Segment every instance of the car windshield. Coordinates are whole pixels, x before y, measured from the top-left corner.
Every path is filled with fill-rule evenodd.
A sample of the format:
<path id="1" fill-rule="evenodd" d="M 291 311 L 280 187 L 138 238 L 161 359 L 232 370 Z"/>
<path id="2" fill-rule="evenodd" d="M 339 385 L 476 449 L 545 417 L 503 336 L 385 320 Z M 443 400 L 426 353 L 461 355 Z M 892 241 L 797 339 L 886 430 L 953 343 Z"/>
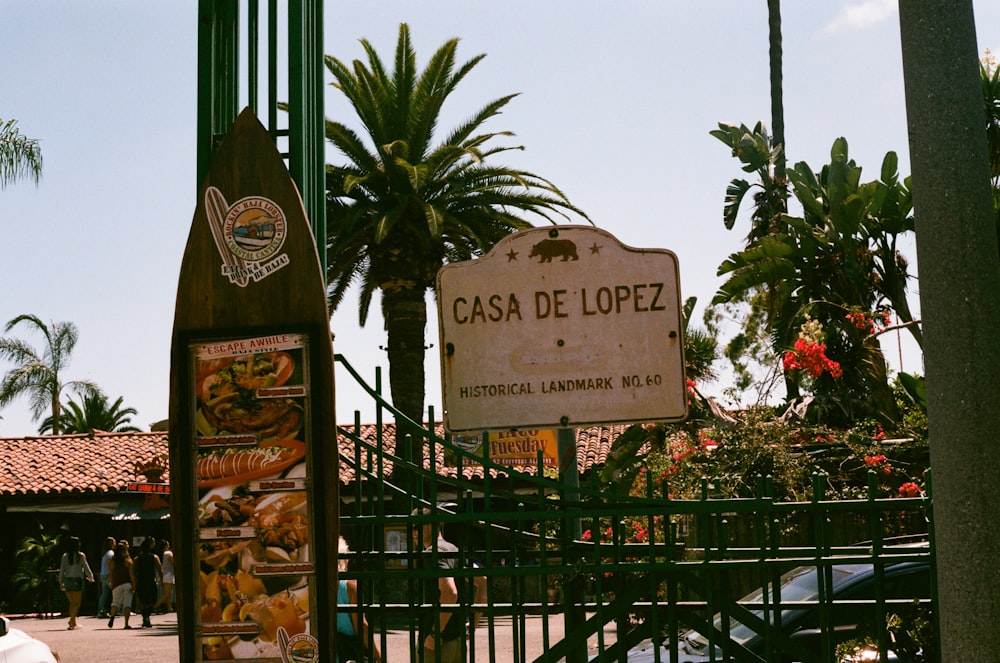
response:
<path id="1" fill-rule="evenodd" d="M 799 567 L 786 573 L 781 577 L 780 588 L 780 599 L 782 603 L 798 601 L 812 601 L 818 599 L 817 567 Z M 832 585 L 834 592 L 856 574 L 871 568 L 866 565 L 840 565 L 832 567 Z M 757 631 L 731 616 L 729 621 L 730 639 L 735 642 L 745 644 L 757 636 Z M 749 606 L 757 606 L 748 609 L 755 615 L 762 618 L 765 612 L 761 606 L 765 600 L 765 588 L 741 598 L 738 603 Z M 708 639 L 700 633 L 693 631 L 686 635 L 686 640 L 700 649 L 708 645 Z M 715 630 L 722 633 L 723 623 L 722 614 L 716 614 L 713 624 Z M 781 610 L 783 619 L 791 612 L 797 607 L 785 607 Z"/>

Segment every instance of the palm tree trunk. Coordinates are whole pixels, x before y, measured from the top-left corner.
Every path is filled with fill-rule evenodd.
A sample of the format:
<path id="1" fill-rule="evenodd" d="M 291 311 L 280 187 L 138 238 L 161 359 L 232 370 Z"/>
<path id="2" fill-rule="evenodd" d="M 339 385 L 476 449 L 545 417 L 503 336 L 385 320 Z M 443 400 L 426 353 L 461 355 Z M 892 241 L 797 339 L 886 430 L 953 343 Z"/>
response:
<path id="1" fill-rule="evenodd" d="M 60 392 L 56 389 L 53 393 L 51 401 L 52 419 L 52 432 L 54 435 L 58 435 L 62 433 L 61 420 L 61 405 L 59 400 L 60 396 Z"/>
<path id="2" fill-rule="evenodd" d="M 771 107 L 772 147 L 781 147 L 775 161 L 773 177 L 777 194 L 775 202 L 777 206 L 775 211 L 777 215 L 787 212 L 786 161 L 783 109 L 783 92 L 781 19 L 780 0 L 767 0 L 769 32 L 769 60 Z M 791 401 L 800 395 L 798 386 L 789 373 L 785 370 L 784 379 L 787 400 Z"/>
<path id="3" fill-rule="evenodd" d="M 416 424 L 423 424 L 425 372 L 424 366 L 425 348 L 424 340 L 427 322 L 427 308 L 423 289 L 402 287 L 382 290 L 382 308 L 387 330 L 390 392 L 394 407 Z M 418 430 L 404 422 L 397 420 L 396 455 L 419 462 L 423 440 Z M 411 435 L 409 446 L 403 444 L 407 434 Z"/>
<path id="4" fill-rule="evenodd" d="M 780 0 L 768 0 L 769 44 L 770 82 L 771 105 L 772 145 L 781 147 L 781 152 L 776 159 L 774 177 L 779 182 L 784 182 L 786 165 L 783 108 L 782 46 Z"/>

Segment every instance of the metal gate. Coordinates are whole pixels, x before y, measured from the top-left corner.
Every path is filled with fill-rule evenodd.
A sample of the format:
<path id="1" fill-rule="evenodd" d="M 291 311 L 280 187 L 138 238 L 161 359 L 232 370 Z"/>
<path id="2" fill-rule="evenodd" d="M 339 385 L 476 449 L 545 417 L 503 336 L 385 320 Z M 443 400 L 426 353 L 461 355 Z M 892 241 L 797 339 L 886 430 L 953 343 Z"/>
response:
<path id="1" fill-rule="evenodd" d="M 785 503 L 772 501 L 769 478 L 757 477 L 757 496 L 751 499 L 713 499 L 714 479 L 704 478 L 701 500 L 669 500 L 665 485 L 651 484 L 644 497 L 608 493 L 584 477 L 576 488 L 546 474 L 540 453 L 537 467 L 518 470 L 470 455 L 432 425 L 425 428 L 406 420 L 366 385 L 376 403 L 376 424 L 364 426 L 356 412 L 354 424 L 337 429 L 354 455 L 342 455 L 342 476 L 349 478 L 342 493 L 341 531 L 351 545 L 349 568 L 341 577 L 357 579 L 359 603 L 344 610 L 363 614 L 386 661 L 421 661 L 420 621 L 425 614 L 448 610 L 466 622 L 465 661 L 498 661 L 836 661 L 836 644 L 848 638 L 873 637 L 885 656 L 888 645 L 886 615 L 931 607 L 933 553 L 926 536 L 901 540 L 889 538 L 887 524 L 903 519 L 930 526 L 930 498 L 878 499 L 874 483 L 866 500 L 825 500 L 823 476 L 816 476 L 811 502 Z M 458 570 L 447 573 L 425 559 L 439 555 L 437 544 L 421 536 L 426 523 L 458 547 Z M 460 595 L 456 604 L 436 606 L 434 592 L 421 593 L 422 585 L 453 574 Z M 411 462 L 392 453 L 397 425 L 401 436 L 422 436 L 424 457 Z M 485 592 L 476 596 L 475 578 L 485 578 Z M 363 385 L 358 375 L 340 355 L 336 359 Z"/>
<path id="2" fill-rule="evenodd" d="M 342 530 L 354 549 L 343 577 L 357 579 L 360 599 L 352 611 L 365 616 L 387 661 L 421 660 L 417 623 L 436 606 L 418 588 L 443 574 L 422 564 L 420 533 L 426 523 L 438 528 L 459 547 L 458 603 L 439 607 L 469 620 L 469 634 L 462 646 L 469 661 L 582 661 L 587 660 L 834 661 L 837 641 L 866 631 L 876 634 L 882 661 L 888 647 L 885 616 L 911 606 L 916 593 L 919 605 L 933 607 L 933 546 L 888 541 L 886 522 L 903 517 L 927 521 L 926 533 L 933 535 L 929 498 L 878 499 L 873 487 L 866 500 L 826 501 L 820 476 L 809 503 L 775 503 L 766 477 L 760 477 L 755 498 L 727 501 L 711 497 L 715 479 L 705 478 L 701 500 L 672 500 L 663 485 L 641 496 L 610 494 L 584 476 L 579 487 L 547 477 L 541 461 L 530 472 L 471 457 L 441 434 L 431 411 L 427 427 L 405 420 L 369 388 L 377 407 L 369 435 L 359 419 L 338 431 L 354 452 L 342 456 Z M 294 1 L 282 12 L 275 0 L 245 3 L 205 0 L 199 4 L 199 61 L 198 180 L 201 184 L 215 145 L 243 104 L 266 113 L 268 129 L 285 151 L 317 238 L 325 236 L 323 201 L 322 3 Z M 387 452 L 399 434 L 423 438 L 423 458 L 406 459 Z M 931 573 L 924 591 L 912 591 L 896 582 L 912 566 Z M 278 128 L 279 84 L 287 71 L 288 129 Z M 840 592 L 860 575 L 873 579 L 869 593 Z M 486 578 L 485 595 L 476 600 L 473 578 Z M 444 464 L 445 451 L 459 461 L 456 468 Z M 642 543 L 634 540 L 635 527 L 645 531 Z M 842 623 L 844 613 L 857 618 L 858 624 Z M 432 509 L 430 514 L 408 515 L 420 507 Z M 395 425 L 382 423 L 384 414 L 393 417 Z M 431 560 L 439 553 L 431 540 Z M 359 382 L 363 380 L 338 357 Z"/>

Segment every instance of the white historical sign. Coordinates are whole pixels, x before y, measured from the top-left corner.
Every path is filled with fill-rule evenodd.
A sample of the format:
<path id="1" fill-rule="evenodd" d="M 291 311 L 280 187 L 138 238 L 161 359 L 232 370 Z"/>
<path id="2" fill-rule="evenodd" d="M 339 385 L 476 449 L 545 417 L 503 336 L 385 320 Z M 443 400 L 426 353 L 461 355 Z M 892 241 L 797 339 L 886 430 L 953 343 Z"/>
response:
<path id="1" fill-rule="evenodd" d="M 447 265 L 438 272 L 437 284 L 444 418 L 446 428 L 453 432 L 530 428 L 580 427 L 591 424 L 681 420 L 687 415 L 678 261 L 670 250 L 626 247 L 608 232 L 588 226 L 555 226 L 525 230 L 504 238 L 483 258 Z"/>

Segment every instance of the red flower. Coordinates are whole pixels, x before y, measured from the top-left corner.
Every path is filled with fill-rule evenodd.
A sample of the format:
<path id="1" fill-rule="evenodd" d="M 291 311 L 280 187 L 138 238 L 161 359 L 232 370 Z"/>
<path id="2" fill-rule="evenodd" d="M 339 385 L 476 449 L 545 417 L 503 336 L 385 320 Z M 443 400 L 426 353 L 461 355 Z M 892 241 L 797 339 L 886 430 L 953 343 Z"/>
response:
<path id="1" fill-rule="evenodd" d="M 864 460 L 867 466 L 872 469 L 876 470 L 886 475 L 891 474 L 892 468 L 888 462 L 886 456 L 879 453 L 878 455 L 866 456 Z"/>
<path id="2" fill-rule="evenodd" d="M 878 455 L 866 456 L 864 460 L 866 464 L 870 467 L 875 468 L 883 464 L 887 459 L 885 455 L 879 454 Z"/>
<path id="3" fill-rule="evenodd" d="M 673 463 L 680 463 L 697 451 L 694 447 L 686 446 L 676 448 L 672 455 Z"/>
<path id="4" fill-rule="evenodd" d="M 826 345 L 800 339 L 795 340 L 794 351 L 787 351 L 782 359 L 783 367 L 785 371 L 804 369 L 815 378 L 820 377 L 824 371 L 829 373 L 835 379 L 840 378 L 843 372 L 839 363 L 830 359 L 825 355 Z"/>
<path id="5" fill-rule="evenodd" d="M 853 312 L 846 314 L 845 318 L 857 329 L 865 332 L 869 334 L 873 334 L 886 328 L 891 324 L 891 316 L 889 312 L 884 310 L 880 310 L 872 313 Z"/>
<path id="6" fill-rule="evenodd" d="M 590 541 L 592 536 L 591 530 L 589 529 L 585 530 L 582 534 L 582 540 L 586 541 Z"/>
<path id="7" fill-rule="evenodd" d="M 920 496 L 921 491 L 919 485 L 913 482 L 906 482 L 899 487 L 899 496 L 905 498 L 912 498 Z"/>
<path id="8" fill-rule="evenodd" d="M 863 313 L 857 312 L 847 313 L 845 317 L 856 329 L 870 333 L 874 331 L 873 321 L 870 319 Z"/>

